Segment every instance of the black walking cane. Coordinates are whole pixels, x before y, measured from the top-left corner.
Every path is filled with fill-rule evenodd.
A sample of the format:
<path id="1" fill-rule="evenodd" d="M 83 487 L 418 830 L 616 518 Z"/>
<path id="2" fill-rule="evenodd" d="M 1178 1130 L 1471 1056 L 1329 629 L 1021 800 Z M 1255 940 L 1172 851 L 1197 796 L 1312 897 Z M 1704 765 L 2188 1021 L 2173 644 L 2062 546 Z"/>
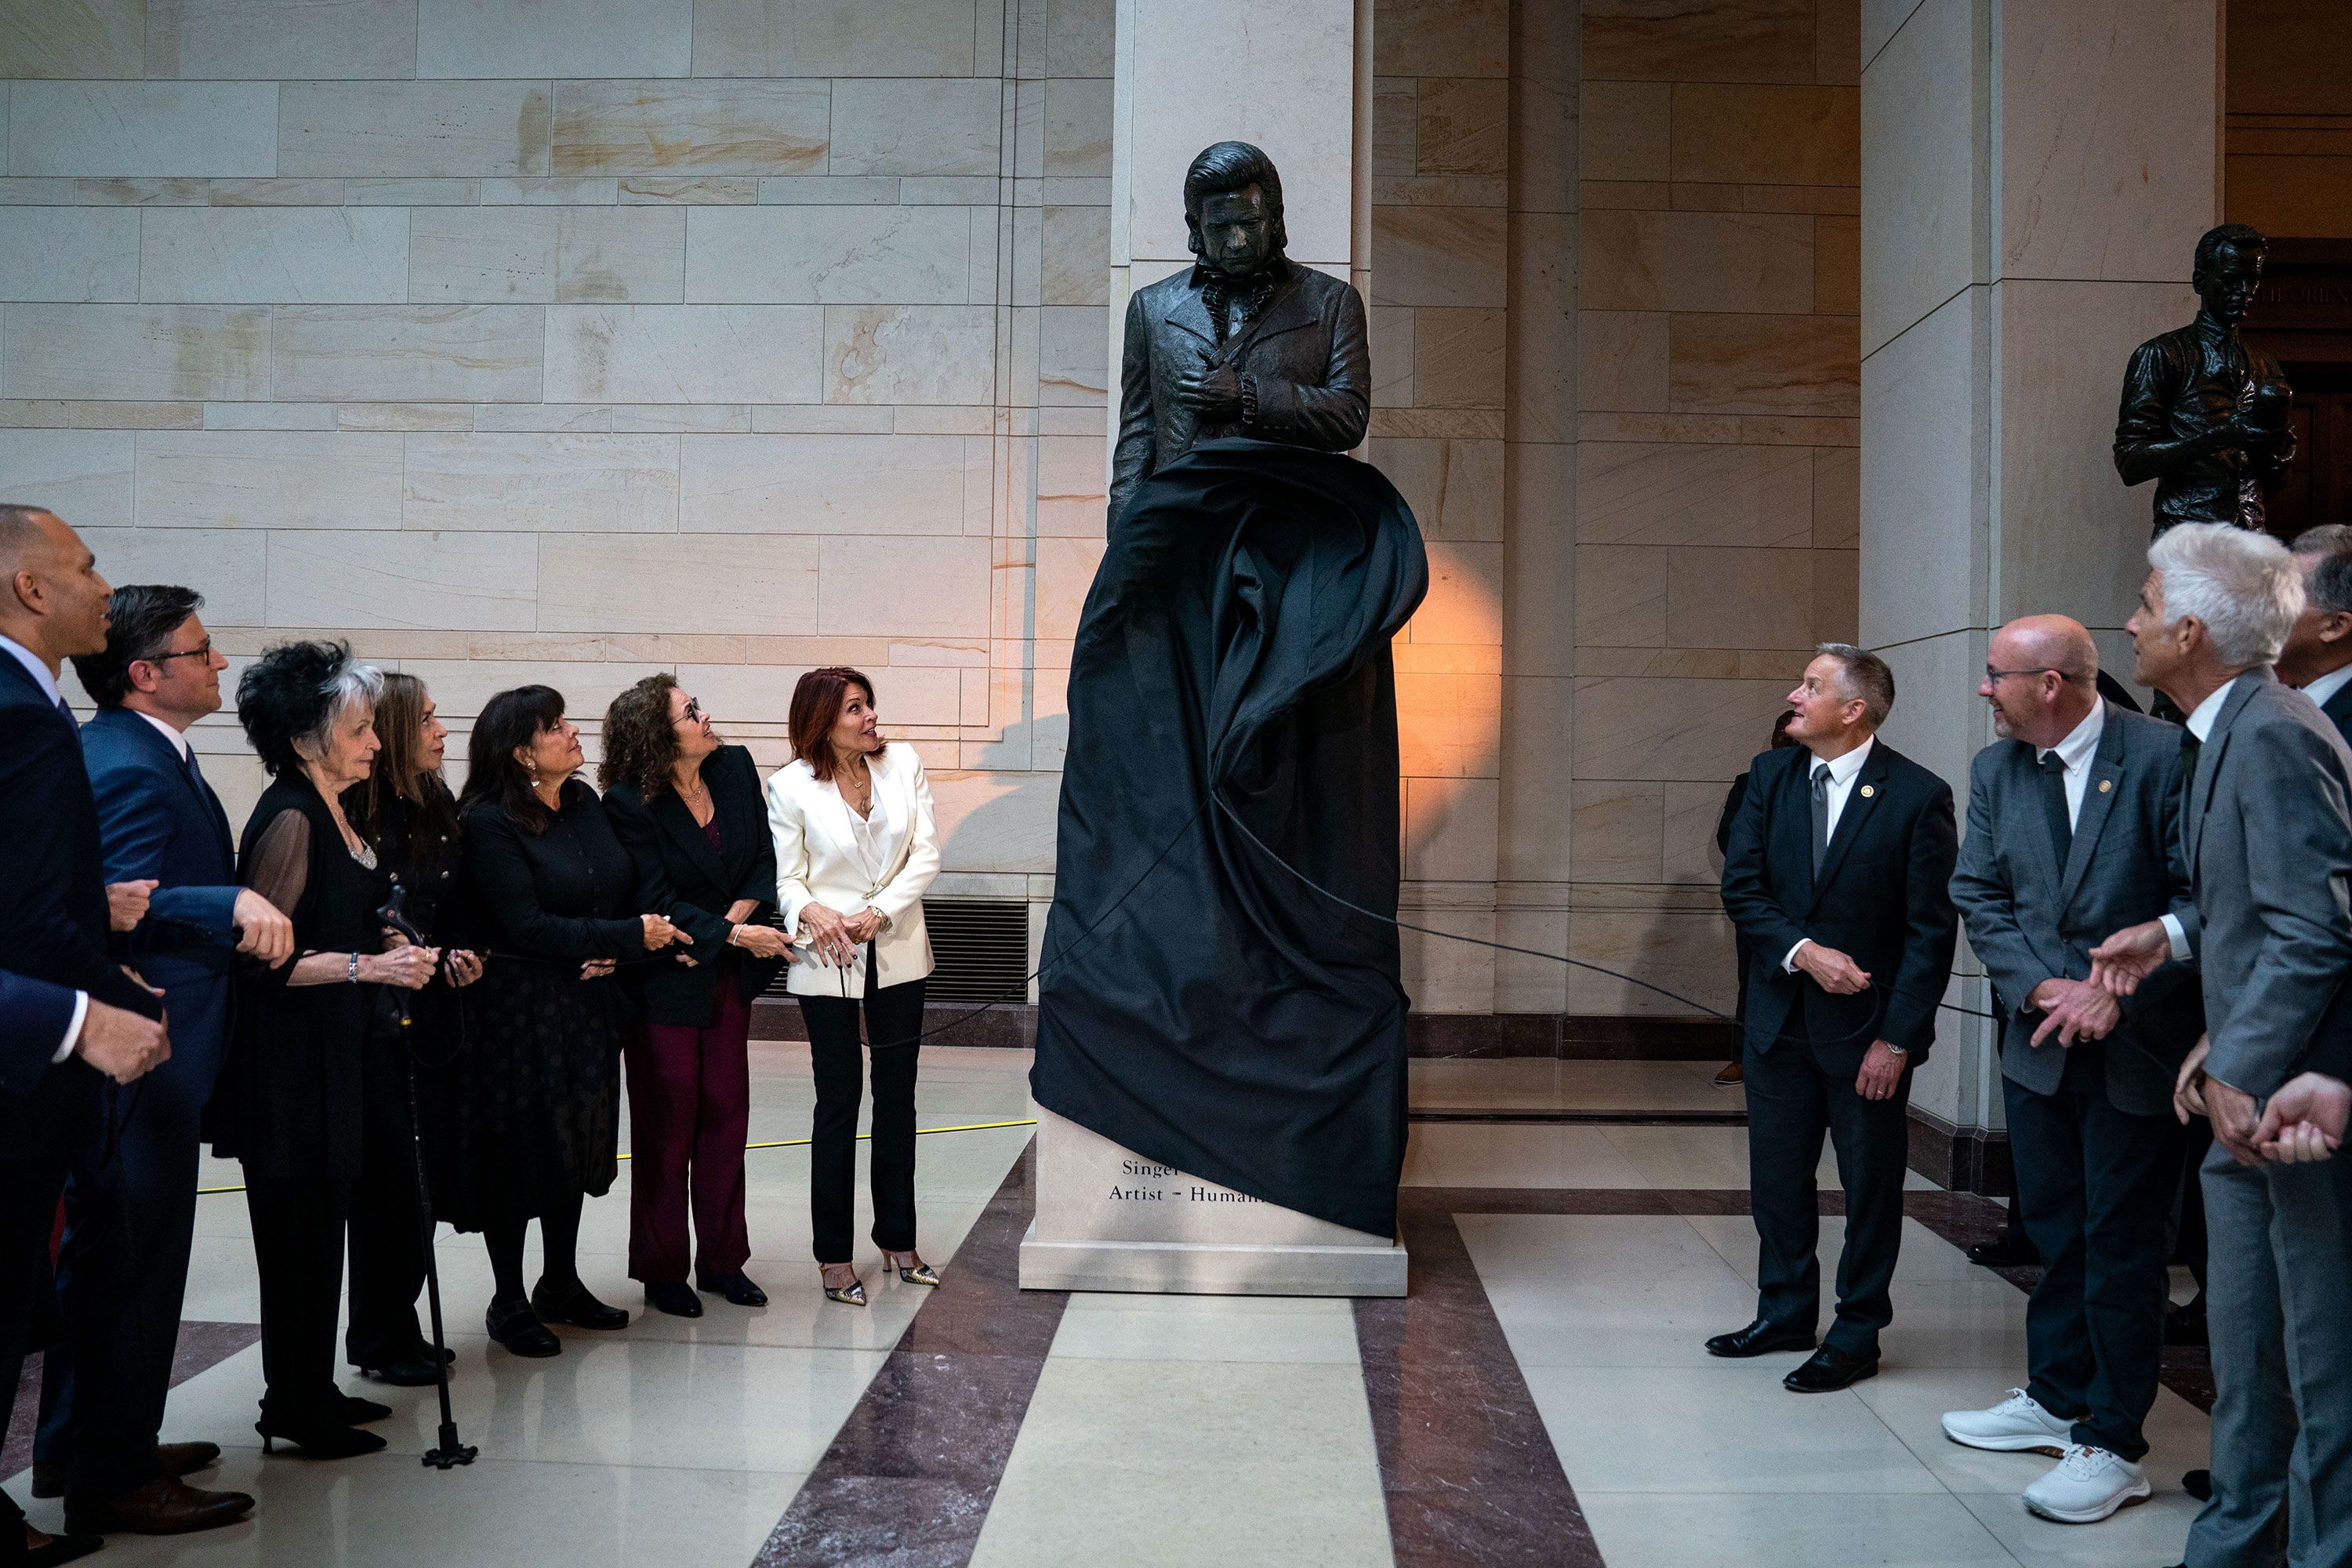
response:
<path id="1" fill-rule="evenodd" d="M 477 1447 L 461 1444 L 449 1397 L 447 1361 L 435 1245 L 435 1225 L 421 1137 L 414 1049 L 410 1035 L 411 1011 L 407 989 L 397 986 L 399 1036 L 403 1051 L 411 1118 L 412 1152 L 416 1166 L 420 1230 L 423 1243 L 440 1418 L 437 1445 L 422 1455 L 422 1464 L 443 1470 L 474 1462 L 478 1453 Z M 402 910 L 406 889 L 394 877 L 389 901 L 377 913 L 383 924 L 421 948 L 430 945 Z"/>

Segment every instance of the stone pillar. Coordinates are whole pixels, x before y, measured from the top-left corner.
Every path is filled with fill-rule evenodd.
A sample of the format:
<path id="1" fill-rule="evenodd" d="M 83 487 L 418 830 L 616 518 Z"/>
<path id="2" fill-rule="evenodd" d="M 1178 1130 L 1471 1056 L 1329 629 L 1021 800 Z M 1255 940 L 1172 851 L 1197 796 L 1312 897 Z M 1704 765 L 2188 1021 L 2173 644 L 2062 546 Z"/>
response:
<path id="1" fill-rule="evenodd" d="M 1181 197 L 1183 173 L 1201 148 L 1229 138 L 1260 145 L 1282 171 L 1288 258 L 1351 281 L 1370 297 L 1370 0 L 1119 0 L 1117 16 L 1110 246 L 1111 430 L 1116 430 L 1125 306 L 1131 291 L 1192 265 Z M 1021 1248 L 1024 1288 L 1241 1294 L 1402 1295 L 1405 1286 L 1405 1250 L 1393 1241 L 1299 1215 L 1150 1162 L 1040 1107 L 1036 1152 L 1037 1214 Z"/>
<path id="2" fill-rule="evenodd" d="M 2190 319 L 2197 302 L 2186 283 L 2196 237 L 2219 219 L 2220 14 L 2215 0 L 1881 0 L 1863 6 L 1861 635 L 1895 666 L 1900 696 L 1886 740 L 1951 780 L 1964 805 L 1969 758 L 1993 738 L 1986 706 L 1974 695 L 1991 628 L 2019 614 L 2060 611 L 2081 619 L 2099 636 L 2105 662 L 2128 679 L 2128 647 L 2119 630 L 2132 605 L 2149 531 L 2147 489 L 2124 490 L 2108 458 L 2121 374 L 2134 345 Z M 1958 1134 L 1956 1169 L 1929 1175 L 1981 1186 L 1983 1134 L 2003 1124 L 1989 1024 L 1947 1012 L 1936 1053 L 1914 1089 L 1915 1122 Z M 1949 999 L 1982 1011 L 1989 989 L 1966 952 Z"/>

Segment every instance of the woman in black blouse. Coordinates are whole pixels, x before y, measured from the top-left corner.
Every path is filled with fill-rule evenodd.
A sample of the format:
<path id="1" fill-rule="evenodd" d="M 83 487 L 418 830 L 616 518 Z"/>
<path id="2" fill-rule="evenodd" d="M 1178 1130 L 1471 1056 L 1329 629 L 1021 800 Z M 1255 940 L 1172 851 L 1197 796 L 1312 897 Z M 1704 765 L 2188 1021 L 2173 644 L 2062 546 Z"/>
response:
<path id="1" fill-rule="evenodd" d="M 446 1174 L 433 1193 L 436 1214 L 462 1230 L 483 1230 L 496 1278 L 486 1321 L 490 1335 L 519 1355 L 549 1356 L 562 1350 L 547 1321 L 593 1329 L 625 1328 L 628 1314 L 593 1297 L 576 1273 L 576 1244 L 583 1194 L 604 1195 L 616 1176 L 620 1048 L 625 1010 L 614 968 L 675 942 L 681 933 L 659 913 L 635 913 L 635 869 L 593 789 L 574 776 L 585 760 L 560 693 L 541 685 L 499 692 L 486 704 L 469 738 L 467 779 L 460 800 L 465 883 L 486 956 L 484 978 L 467 992 L 468 1043 L 450 1073 L 453 1144 Z M 527 1297 L 522 1287 L 523 1235 L 530 1218 L 541 1222 L 542 1276 Z"/>
<path id="2" fill-rule="evenodd" d="M 446 946 L 433 984 L 407 996 L 409 1023 L 404 1033 L 398 1002 L 389 992 L 378 996 L 363 1058 L 365 1122 L 362 1131 L 362 1172 L 352 1192 L 349 1233 L 351 1284 L 345 1355 L 371 1379 L 405 1387 L 435 1384 L 437 1374 L 415 1308 L 425 1277 L 425 1237 L 418 1216 L 416 1128 L 411 1119 L 411 1072 L 417 1074 L 419 1110 L 443 1102 L 426 1091 L 462 1044 L 455 990 L 480 977 L 481 961 L 470 951 Z M 342 804 L 353 826 L 373 847 L 410 923 L 432 944 L 450 936 L 459 862 L 457 805 L 441 774 L 447 734 L 425 685 L 412 674 L 385 673 L 374 714 L 380 749 L 369 776 L 347 791 Z M 429 1121 L 424 1130 L 429 1161 L 441 1142 Z"/>
<path id="3" fill-rule="evenodd" d="M 247 668 L 238 684 L 238 719 L 272 779 L 247 826 L 240 847 L 241 879 L 291 918 L 298 956 L 290 965 L 239 972 L 233 1045 L 210 1108 L 217 1152 L 243 1162 L 260 1289 L 265 1391 L 257 1428 L 266 1441 L 290 1439 L 310 1458 L 338 1458 L 383 1448 L 383 1439 L 356 1426 L 390 1415 L 388 1406 L 343 1395 L 332 1382 L 345 1220 L 351 1187 L 362 1170 L 364 1042 L 379 986 L 420 987 L 436 970 L 437 952 L 415 946 L 383 952 L 378 912 L 387 888 L 373 852 L 344 817 L 340 796 L 371 772 L 378 744 L 372 721 L 382 677 L 335 643 L 300 642 L 273 647 Z"/>
<path id="4" fill-rule="evenodd" d="M 687 935 L 677 964 L 642 966 L 635 986 L 644 1017 L 631 1031 L 626 1054 L 633 1143 L 630 1275 L 645 1283 L 648 1305 L 677 1316 L 700 1317 L 702 1302 L 687 1282 L 689 1205 L 698 1243 L 698 1282 L 737 1306 L 764 1305 L 767 1297 L 743 1271 L 749 1258 L 744 1152 L 750 1106 L 748 1045 L 751 1005 L 790 958 L 790 938 L 765 921 L 776 897 L 776 863 L 757 767 L 745 747 L 721 744 L 696 700 L 666 672 L 645 678 L 613 700 L 604 718 L 603 773 L 605 809 L 635 865 L 639 904 L 667 916 Z"/>

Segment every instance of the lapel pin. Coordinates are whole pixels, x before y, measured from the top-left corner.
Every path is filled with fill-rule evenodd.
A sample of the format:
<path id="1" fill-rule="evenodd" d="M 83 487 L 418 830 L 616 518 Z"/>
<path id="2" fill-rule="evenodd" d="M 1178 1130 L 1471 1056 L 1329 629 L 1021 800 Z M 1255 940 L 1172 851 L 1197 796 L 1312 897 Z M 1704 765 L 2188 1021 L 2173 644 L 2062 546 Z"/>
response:
<path id="1" fill-rule="evenodd" d="M 1865 784 L 1861 788 L 1860 794 L 1865 798 L 1872 798 L 1874 795 L 1874 786 Z"/>
<path id="2" fill-rule="evenodd" d="M 2112 788 L 2112 781 L 2102 779 L 2098 784 L 2099 794 L 2108 794 Z"/>

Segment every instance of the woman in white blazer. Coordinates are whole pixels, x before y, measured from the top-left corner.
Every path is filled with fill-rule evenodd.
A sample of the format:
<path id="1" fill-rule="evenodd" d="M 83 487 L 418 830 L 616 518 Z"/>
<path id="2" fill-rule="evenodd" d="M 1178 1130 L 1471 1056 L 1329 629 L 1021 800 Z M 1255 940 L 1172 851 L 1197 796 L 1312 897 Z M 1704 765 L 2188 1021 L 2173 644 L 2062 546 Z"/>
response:
<path id="1" fill-rule="evenodd" d="M 932 800 L 921 762 L 909 745 L 880 737 L 872 680 L 855 669 L 827 667 L 802 676 L 791 702 L 788 724 L 796 759 L 772 776 L 766 793 L 777 861 L 779 910 L 804 957 L 791 969 L 788 990 L 799 999 L 809 1036 L 815 1089 L 811 1186 L 814 1248 L 826 1296 L 859 1307 L 867 1300 L 852 1262 L 856 1129 L 861 1091 L 859 1013 L 863 1006 L 875 1101 L 869 1173 L 875 1217 L 872 1237 L 904 1282 L 936 1286 L 940 1277 L 916 1253 L 914 1092 L 926 978 L 934 967 L 920 900 L 940 868 Z"/>

